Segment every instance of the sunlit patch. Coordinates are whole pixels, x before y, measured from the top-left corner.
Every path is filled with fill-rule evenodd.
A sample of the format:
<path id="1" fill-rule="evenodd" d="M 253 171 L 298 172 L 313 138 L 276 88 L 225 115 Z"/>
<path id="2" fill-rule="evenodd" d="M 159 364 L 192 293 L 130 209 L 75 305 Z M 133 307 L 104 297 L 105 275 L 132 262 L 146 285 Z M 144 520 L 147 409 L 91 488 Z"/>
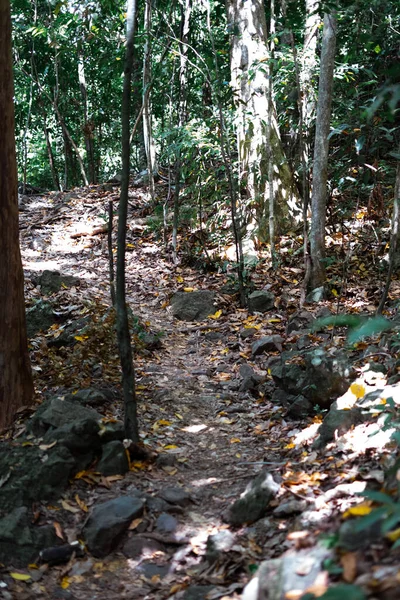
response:
<path id="1" fill-rule="evenodd" d="M 299 445 L 304 444 L 304 443 L 309 441 L 315 437 L 320 426 L 320 423 L 313 423 L 307 427 L 303 430 L 296 434 L 294 438 L 294 443 L 295 445 Z"/>

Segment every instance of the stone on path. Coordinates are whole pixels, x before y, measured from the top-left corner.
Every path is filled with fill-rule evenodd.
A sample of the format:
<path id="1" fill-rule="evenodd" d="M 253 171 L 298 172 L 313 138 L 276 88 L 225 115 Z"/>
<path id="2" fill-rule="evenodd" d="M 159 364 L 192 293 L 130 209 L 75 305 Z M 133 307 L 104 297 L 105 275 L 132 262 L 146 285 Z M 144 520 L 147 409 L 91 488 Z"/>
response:
<path id="1" fill-rule="evenodd" d="M 83 529 L 83 535 L 89 551 L 96 557 L 105 557 L 117 546 L 123 534 L 128 528 L 132 520 L 142 514 L 145 500 L 141 498 L 135 498 L 128 496 L 124 496 L 96 505 L 93 509 Z"/>
<path id="2" fill-rule="evenodd" d="M 215 314 L 214 297 L 214 293 L 206 290 L 199 290 L 201 291 L 187 292 L 177 292 L 173 297 L 171 301 L 172 309 L 172 313 L 175 318 L 186 321 L 201 321 L 206 319 L 211 314 Z"/>

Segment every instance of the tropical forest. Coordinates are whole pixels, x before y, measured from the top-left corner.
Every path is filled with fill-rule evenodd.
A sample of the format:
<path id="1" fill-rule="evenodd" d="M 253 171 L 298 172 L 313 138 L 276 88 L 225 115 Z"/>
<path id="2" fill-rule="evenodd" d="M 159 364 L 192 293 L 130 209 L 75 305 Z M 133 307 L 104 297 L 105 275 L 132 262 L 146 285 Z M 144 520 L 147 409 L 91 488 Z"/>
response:
<path id="1" fill-rule="evenodd" d="M 389 0 L 0 0 L 0 559 L 0 600 L 400 600 L 400 3 Z"/>

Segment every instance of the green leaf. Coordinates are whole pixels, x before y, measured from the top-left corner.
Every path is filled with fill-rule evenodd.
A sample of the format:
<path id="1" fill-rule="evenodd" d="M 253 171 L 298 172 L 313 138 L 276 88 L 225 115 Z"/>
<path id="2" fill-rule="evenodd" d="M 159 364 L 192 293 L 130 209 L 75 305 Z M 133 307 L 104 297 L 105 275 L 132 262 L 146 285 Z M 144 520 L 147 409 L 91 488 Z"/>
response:
<path id="1" fill-rule="evenodd" d="M 388 504 L 392 506 L 396 506 L 396 504 L 392 498 L 388 495 L 382 492 L 372 490 L 368 490 L 364 492 L 363 491 L 361 495 L 375 502 L 377 502 L 388 505 Z"/>
<path id="2" fill-rule="evenodd" d="M 319 597 L 319 600 L 367 600 L 366 596 L 362 589 L 357 586 L 353 585 L 344 584 L 340 584 L 327 590 L 323 595 Z"/>
<path id="3" fill-rule="evenodd" d="M 366 337 L 368 337 L 379 334 L 392 328 L 392 324 L 389 320 L 382 316 L 377 316 L 370 318 L 359 327 L 353 331 L 348 334 L 348 341 L 351 345 Z"/>

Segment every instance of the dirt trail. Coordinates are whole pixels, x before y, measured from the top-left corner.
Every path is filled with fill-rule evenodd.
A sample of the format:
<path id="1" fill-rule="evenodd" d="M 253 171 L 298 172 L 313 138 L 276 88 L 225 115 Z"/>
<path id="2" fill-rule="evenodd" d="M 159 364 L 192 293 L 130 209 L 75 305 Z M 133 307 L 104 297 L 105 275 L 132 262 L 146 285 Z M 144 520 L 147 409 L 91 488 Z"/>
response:
<path id="1" fill-rule="evenodd" d="M 172 293 L 184 286 L 219 291 L 222 280 L 218 274 L 206 277 L 190 269 L 172 267 L 160 243 L 143 234 L 142 199 L 140 190 L 131 196 L 127 256 L 127 300 L 134 315 L 151 327 L 152 332 L 161 334 L 162 348 L 135 358 L 139 405 L 140 427 L 145 443 L 158 454 L 158 461 L 144 470 L 131 471 L 109 489 L 88 486 L 81 481 L 73 482 L 65 498 L 73 499 L 78 492 L 89 507 L 97 502 L 128 493 L 135 488 L 154 494 L 167 487 L 182 487 L 191 494 L 191 504 L 176 515 L 178 526 L 175 536 L 188 540 L 186 544 L 165 544 L 165 551 L 137 560 L 128 559 L 118 552 L 100 561 L 87 557 L 73 560 L 68 566 L 54 567 L 43 573 L 34 584 L 15 583 L 14 598 L 60 598 L 102 600 L 129 598 L 180 598 L 187 587 L 186 598 L 205 598 L 206 588 L 192 588 L 193 585 L 211 585 L 227 598 L 238 598 L 235 592 L 250 576 L 247 565 L 282 552 L 283 533 L 252 530 L 237 533 L 237 547 L 223 562 L 213 566 L 204 561 L 207 536 L 225 526 L 220 515 L 258 471 L 267 451 L 271 470 L 277 472 L 285 465 L 280 450 L 286 443 L 282 436 L 282 426 L 268 421 L 269 438 L 254 433 L 255 427 L 268 420 L 273 412 L 269 403 L 246 394 L 238 395 L 239 364 L 246 361 L 239 354 L 249 346 L 240 341 L 238 330 L 248 313 L 235 309 L 230 299 L 219 295 L 221 307 L 229 319 L 210 322 L 210 331 L 193 323 L 175 322 L 168 309 L 168 300 Z M 81 278 L 81 286 L 60 292 L 57 299 L 61 306 L 89 304 L 109 305 L 106 235 L 76 235 L 99 225 L 98 215 L 105 206 L 98 193 L 85 191 L 57 201 L 55 197 L 32 199 L 21 214 L 22 251 L 28 298 L 39 298 L 35 276 L 46 268 Z M 68 535 L 78 531 L 86 515 L 61 511 L 55 516 Z M 46 370 L 45 358 L 35 353 L 41 341 L 33 340 L 34 369 Z M 155 517 L 149 513 L 142 526 L 148 532 L 153 529 Z M 111 408 L 111 416 L 121 417 L 121 402 L 116 400 Z M 110 385 L 119 386 L 119 380 L 111 381 L 104 363 L 102 369 Z M 275 535 L 275 540 L 266 547 L 260 546 L 260 534 L 264 542 Z M 155 566 L 142 572 L 142 565 L 149 562 Z M 80 374 L 76 372 L 76 385 L 80 385 Z M 94 387 L 100 382 L 95 379 L 89 383 Z"/>

